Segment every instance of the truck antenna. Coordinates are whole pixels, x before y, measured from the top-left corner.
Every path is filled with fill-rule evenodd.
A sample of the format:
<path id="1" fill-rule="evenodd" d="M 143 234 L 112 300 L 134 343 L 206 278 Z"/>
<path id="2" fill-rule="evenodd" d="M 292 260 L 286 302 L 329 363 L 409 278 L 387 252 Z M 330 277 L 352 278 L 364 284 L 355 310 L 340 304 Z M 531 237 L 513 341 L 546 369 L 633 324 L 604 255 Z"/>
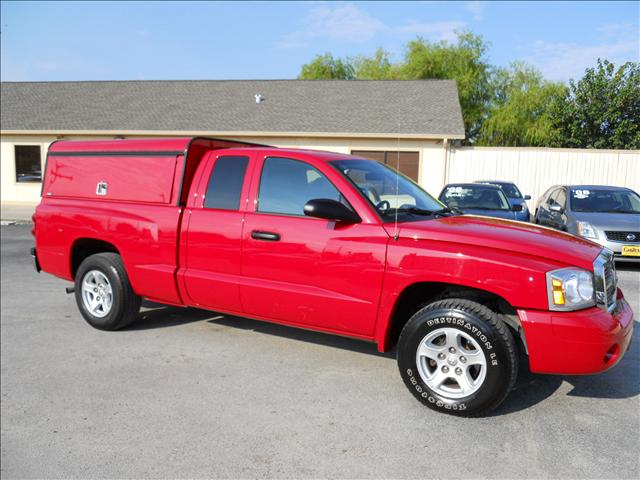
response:
<path id="1" fill-rule="evenodd" d="M 394 240 L 397 241 L 399 237 L 398 224 L 399 195 L 399 171 L 400 139 L 399 135 L 400 129 L 400 123 L 398 120 L 398 130 L 396 154 L 396 176 L 395 209 L 394 232 Z"/>

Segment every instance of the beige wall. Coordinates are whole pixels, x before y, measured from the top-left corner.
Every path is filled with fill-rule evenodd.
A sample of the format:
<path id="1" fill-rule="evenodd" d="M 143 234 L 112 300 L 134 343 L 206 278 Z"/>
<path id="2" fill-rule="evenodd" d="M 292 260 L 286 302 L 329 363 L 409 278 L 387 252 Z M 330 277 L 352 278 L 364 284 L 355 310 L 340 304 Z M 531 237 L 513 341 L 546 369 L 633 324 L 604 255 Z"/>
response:
<path id="1" fill-rule="evenodd" d="M 532 196 L 529 206 L 534 208 L 537 198 L 549 187 L 555 184 L 602 184 L 624 186 L 640 191 L 640 151 L 528 148 L 468 147 L 454 148 L 440 140 L 375 138 L 338 138 L 313 136 L 305 137 L 289 137 L 235 135 L 229 138 L 292 148 L 304 148 L 349 153 L 353 150 L 418 151 L 420 156 L 419 184 L 436 197 L 446 183 L 475 181 L 481 179 L 490 179 L 514 181 L 524 193 Z M 15 183 L 14 145 L 41 145 L 43 164 L 48 145 L 56 139 L 57 135 L 36 135 L 2 134 L 1 139 L 0 161 L 1 197 L 2 204 L 35 204 L 39 201 L 40 183 Z M 112 139 L 113 135 L 64 135 L 65 140 Z M 132 134 L 126 138 L 136 138 Z M 196 132 L 200 135 L 207 132 Z M 211 136 L 222 137 L 217 134 Z"/>
<path id="2" fill-rule="evenodd" d="M 303 137 L 241 136 L 235 135 L 229 138 L 284 147 L 326 150 L 349 154 L 352 150 L 411 151 L 418 151 L 420 156 L 420 168 L 419 173 L 420 183 L 433 193 L 437 194 L 430 187 L 440 185 L 443 177 L 444 151 L 442 147 L 442 141 L 414 139 L 391 139 Z M 42 145 L 43 172 L 46 151 L 50 143 L 58 137 L 54 135 L 29 135 L 9 134 L 1 136 L 0 166 L 1 190 L 1 200 L 3 204 L 35 204 L 39 201 L 40 183 L 28 184 L 15 182 L 14 145 Z M 78 135 L 65 135 L 64 140 L 112 139 L 114 136 Z M 133 134 L 126 138 L 136 138 Z M 190 136 L 187 132 L 183 136 Z M 222 138 L 218 133 L 217 138 Z"/>
<path id="3" fill-rule="evenodd" d="M 503 180 L 516 182 L 523 194 L 532 196 L 529 206 L 534 208 L 539 197 L 550 187 L 557 184 L 595 184 L 628 187 L 640 193 L 640 151 L 622 150 L 555 149 L 547 148 L 521 148 L 465 147 L 451 150 L 447 160 L 448 166 L 446 179 L 447 183 L 470 182 L 477 180 Z"/>

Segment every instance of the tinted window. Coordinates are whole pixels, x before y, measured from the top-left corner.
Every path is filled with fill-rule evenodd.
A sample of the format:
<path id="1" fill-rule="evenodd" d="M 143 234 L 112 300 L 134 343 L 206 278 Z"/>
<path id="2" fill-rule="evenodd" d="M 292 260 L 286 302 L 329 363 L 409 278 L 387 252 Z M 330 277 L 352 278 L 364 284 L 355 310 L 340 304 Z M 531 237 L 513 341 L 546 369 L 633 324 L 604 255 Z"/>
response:
<path id="1" fill-rule="evenodd" d="M 498 188 L 487 187 L 480 185 L 452 185 L 446 187 L 440 196 L 440 200 L 444 202 L 447 206 L 462 209 L 504 210 L 509 209 L 509 204 L 503 192 Z"/>
<path id="2" fill-rule="evenodd" d="M 522 198 L 521 192 L 519 190 L 515 185 L 516 184 L 506 183 L 502 183 L 504 184 L 500 184 L 500 185 L 508 198 L 513 199 L 518 199 Z"/>
<path id="3" fill-rule="evenodd" d="M 397 171 L 376 161 L 355 159 L 348 160 L 338 160 L 331 162 L 346 177 L 357 187 L 383 217 L 385 221 L 394 220 L 397 212 L 401 214 L 408 209 L 417 208 L 428 210 L 441 210 L 444 206 L 433 198 L 416 184 L 403 175 L 397 175 Z M 419 219 L 424 219 L 424 217 L 415 217 Z"/>
<path id="4" fill-rule="evenodd" d="M 42 180 L 41 161 L 41 147 L 37 145 L 17 145 L 14 150 L 15 154 L 15 160 L 16 182 L 39 182 Z"/>
<path id="5" fill-rule="evenodd" d="M 640 197 L 634 192 L 630 190 L 614 190 L 590 189 L 587 187 L 579 187 L 571 190 L 571 209 L 578 212 L 626 213 L 635 214 L 640 213 Z"/>
<path id="6" fill-rule="evenodd" d="M 330 199 L 341 201 L 340 194 L 324 175 L 313 167 L 303 162 L 284 158 L 271 157 L 266 159 L 262 172 L 258 200 L 258 211 L 263 212 L 293 215 L 304 215 L 304 206 L 310 199 Z"/>
<path id="7" fill-rule="evenodd" d="M 550 194 L 547 200 L 547 204 L 551 205 L 556 202 L 556 199 L 560 191 L 560 189 L 554 189 Z"/>
<path id="8" fill-rule="evenodd" d="M 205 208 L 221 209 L 228 210 L 239 210 L 240 197 L 248 161 L 248 157 L 230 156 L 218 158 L 214 165 L 209 182 L 205 198 Z"/>

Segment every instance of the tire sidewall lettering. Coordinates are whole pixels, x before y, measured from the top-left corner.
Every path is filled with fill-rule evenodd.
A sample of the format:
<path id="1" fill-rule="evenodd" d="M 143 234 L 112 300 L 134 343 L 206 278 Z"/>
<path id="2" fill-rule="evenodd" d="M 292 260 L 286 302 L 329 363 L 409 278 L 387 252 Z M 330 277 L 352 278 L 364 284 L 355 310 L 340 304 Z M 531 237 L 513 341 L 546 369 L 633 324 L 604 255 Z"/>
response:
<path id="1" fill-rule="evenodd" d="M 473 336 L 482 346 L 485 350 L 493 350 L 493 345 L 491 341 L 483 331 L 464 318 L 455 316 L 441 316 L 428 320 L 425 322 L 428 327 L 436 327 L 441 326 L 454 327 L 458 327 L 465 330 Z M 495 354 L 487 360 L 491 360 L 493 366 L 498 365 L 498 358 Z M 494 360 L 497 363 L 493 363 Z"/>
<path id="2" fill-rule="evenodd" d="M 400 370 L 406 385 L 420 401 L 431 408 L 461 415 L 466 415 L 490 403 L 500 389 L 504 378 L 509 370 L 508 354 L 505 350 L 505 346 L 491 324 L 486 319 L 486 314 L 479 315 L 474 312 L 445 306 L 425 311 L 421 317 L 419 312 L 410 321 L 414 322 L 407 337 L 407 341 L 403 342 L 398 354 Z M 435 330 L 446 327 L 459 330 L 470 336 L 476 341 L 486 359 L 486 376 L 480 389 L 467 397 L 456 399 L 449 398 L 431 390 L 424 382 L 418 371 L 416 363 L 416 351 L 424 337 Z"/>

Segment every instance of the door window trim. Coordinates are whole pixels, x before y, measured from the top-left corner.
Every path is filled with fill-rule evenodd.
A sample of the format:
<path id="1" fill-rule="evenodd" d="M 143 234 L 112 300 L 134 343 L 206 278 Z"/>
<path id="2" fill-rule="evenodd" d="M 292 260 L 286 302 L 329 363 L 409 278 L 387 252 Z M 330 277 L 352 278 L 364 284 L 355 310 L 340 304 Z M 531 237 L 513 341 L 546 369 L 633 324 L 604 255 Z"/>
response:
<path id="1" fill-rule="evenodd" d="M 247 187 L 248 177 L 251 165 L 251 158 L 249 155 L 241 154 L 222 154 L 216 156 L 210 160 L 212 164 L 210 169 L 208 169 L 208 179 L 205 171 L 203 179 L 204 183 L 202 191 L 201 207 L 203 210 L 229 212 L 239 212 L 243 211 L 242 207 L 243 193 Z M 232 209 L 213 207 L 209 207 L 206 205 L 207 195 L 210 183 L 212 181 L 216 166 L 221 158 L 228 158 L 230 157 L 240 157 L 246 159 L 246 163 L 244 171 L 243 178 L 239 193 L 238 204 L 238 208 Z"/>
<path id="2" fill-rule="evenodd" d="M 343 193 L 327 175 L 319 169 L 312 165 L 307 161 L 284 156 L 268 155 L 263 158 L 259 174 L 257 180 L 258 182 L 255 199 L 254 209 L 252 213 L 264 215 L 281 216 L 286 217 L 303 218 L 318 221 L 328 222 L 328 220 L 316 217 L 312 217 L 302 214 L 293 214 L 278 212 L 268 212 L 259 210 L 260 204 L 260 191 L 262 187 L 262 177 L 267 160 L 272 158 L 288 160 L 301 163 L 315 170 L 326 179 L 342 198 L 344 201 L 345 205 L 355 213 L 357 212 Z"/>

